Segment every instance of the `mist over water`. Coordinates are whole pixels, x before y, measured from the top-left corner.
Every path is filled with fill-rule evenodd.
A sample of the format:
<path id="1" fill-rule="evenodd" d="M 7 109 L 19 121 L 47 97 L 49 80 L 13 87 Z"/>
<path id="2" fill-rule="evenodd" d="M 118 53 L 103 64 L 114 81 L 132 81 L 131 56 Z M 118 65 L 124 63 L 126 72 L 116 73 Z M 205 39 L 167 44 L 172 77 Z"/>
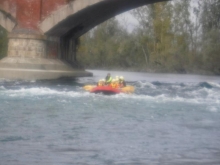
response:
<path id="1" fill-rule="evenodd" d="M 136 89 L 134 94 L 122 94 L 107 96 L 100 94 L 91 94 L 83 90 L 83 86 L 89 84 L 94 84 L 101 78 L 106 77 L 107 71 L 101 71 L 93 70 L 94 77 L 74 79 L 66 79 L 38 81 L 12 81 L 0 79 L 0 164 L 9 165 L 39 164 L 58 165 L 80 164 L 97 165 L 122 165 L 157 164 L 174 165 L 179 164 L 183 165 L 187 164 L 194 165 L 220 165 L 220 77 L 210 76 L 185 75 L 163 74 L 152 74 L 129 72 L 121 72 L 111 71 L 112 76 L 118 76 L 123 75 L 127 81 L 128 85 L 133 85 Z"/>

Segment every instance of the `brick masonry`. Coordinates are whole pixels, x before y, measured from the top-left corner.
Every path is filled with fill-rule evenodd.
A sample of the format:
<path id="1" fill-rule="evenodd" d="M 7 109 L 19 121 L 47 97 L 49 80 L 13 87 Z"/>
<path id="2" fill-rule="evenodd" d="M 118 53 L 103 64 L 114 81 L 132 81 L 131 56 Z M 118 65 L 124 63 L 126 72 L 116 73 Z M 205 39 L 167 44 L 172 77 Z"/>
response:
<path id="1" fill-rule="evenodd" d="M 15 56 L 31 58 L 42 58 L 46 57 L 46 46 L 45 42 L 47 41 L 42 40 L 26 39 L 19 38 L 15 39 L 10 39 L 9 41 L 8 52 L 8 56 Z"/>

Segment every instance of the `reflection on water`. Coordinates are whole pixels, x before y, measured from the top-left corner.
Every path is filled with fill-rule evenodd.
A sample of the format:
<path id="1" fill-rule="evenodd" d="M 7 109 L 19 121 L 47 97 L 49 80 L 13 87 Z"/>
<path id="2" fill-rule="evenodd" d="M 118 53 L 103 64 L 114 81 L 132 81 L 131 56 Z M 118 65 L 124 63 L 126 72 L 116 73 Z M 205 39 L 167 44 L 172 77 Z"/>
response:
<path id="1" fill-rule="evenodd" d="M 169 75 L 147 74 L 141 73 L 111 72 L 113 76 L 122 75 L 127 79 L 129 85 L 134 85 L 136 89 L 135 93 L 131 95 L 122 94 L 110 96 L 91 94 L 82 90 L 82 86 L 86 84 L 95 84 L 97 80 L 105 76 L 108 73 L 104 71 L 94 71 L 94 78 L 64 79 L 49 81 L 16 81 L 0 80 L 0 164 L 7 165 L 41 164 L 56 165 L 86 165 L 101 165 L 105 164 L 110 165 L 132 165 L 153 164 L 174 165 L 178 164 L 185 165 L 209 165 L 220 164 L 220 86 L 220 77 L 207 76 Z"/>

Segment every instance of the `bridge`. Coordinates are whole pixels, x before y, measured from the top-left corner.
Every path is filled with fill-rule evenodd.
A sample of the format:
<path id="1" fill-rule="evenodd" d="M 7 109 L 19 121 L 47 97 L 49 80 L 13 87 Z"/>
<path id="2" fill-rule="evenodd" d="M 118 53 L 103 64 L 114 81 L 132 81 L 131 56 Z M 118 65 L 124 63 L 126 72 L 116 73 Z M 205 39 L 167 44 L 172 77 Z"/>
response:
<path id="1" fill-rule="evenodd" d="M 78 38 L 85 33 L 94 27 L 110 18 L 127 11 L 148 4 L 155 3 L 168 0 L 50 0 L 0 0 L 0 25 L 8 31 L 9 44 L 8 42 L 8 55 L 0 61 L 0 78 L 13 79 L 54 79 L 62 77 L 77 77 L 92 76 L 92 74 L 79 67 L 76 58 L 76 49 Z"/>

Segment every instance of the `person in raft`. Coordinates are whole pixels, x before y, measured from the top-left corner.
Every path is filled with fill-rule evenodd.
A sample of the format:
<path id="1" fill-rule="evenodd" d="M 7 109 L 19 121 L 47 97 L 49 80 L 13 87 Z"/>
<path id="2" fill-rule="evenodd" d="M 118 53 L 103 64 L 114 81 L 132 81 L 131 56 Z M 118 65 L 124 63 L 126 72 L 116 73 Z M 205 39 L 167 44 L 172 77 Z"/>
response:
<path id="1" fill-rule="evenodd" d="M 112 81 L 112 78 L 110 73 L 108 73 L 105 79 L 105 83 L 106 85 L 110 85 Z"/>
<path id="2" fill-rule="evenodd" d="M 126 87 L 126 83 L 123 76 L 120 76 L 119 79 L 119 87 L 121 88 Z"/>
<path id="3" fill-rule="evenodd" d="M 119 81 L 119 77 L 117 76 L 116 75 L 115 83 L 115 87 L 118 88 L 120 87 Z"/>
<path id="4" fill-rule="evenodd" d="M 97 86 L 104 86 L 105 84 L 105 79 L 100 79 L 97 84 Z"/>
<path id="5" fill-rule="evenodd" d="M 116 79 L 112 79 L 112 81 L 110 85 L 112 88 L 119 88 L 119 81 Z"/>

